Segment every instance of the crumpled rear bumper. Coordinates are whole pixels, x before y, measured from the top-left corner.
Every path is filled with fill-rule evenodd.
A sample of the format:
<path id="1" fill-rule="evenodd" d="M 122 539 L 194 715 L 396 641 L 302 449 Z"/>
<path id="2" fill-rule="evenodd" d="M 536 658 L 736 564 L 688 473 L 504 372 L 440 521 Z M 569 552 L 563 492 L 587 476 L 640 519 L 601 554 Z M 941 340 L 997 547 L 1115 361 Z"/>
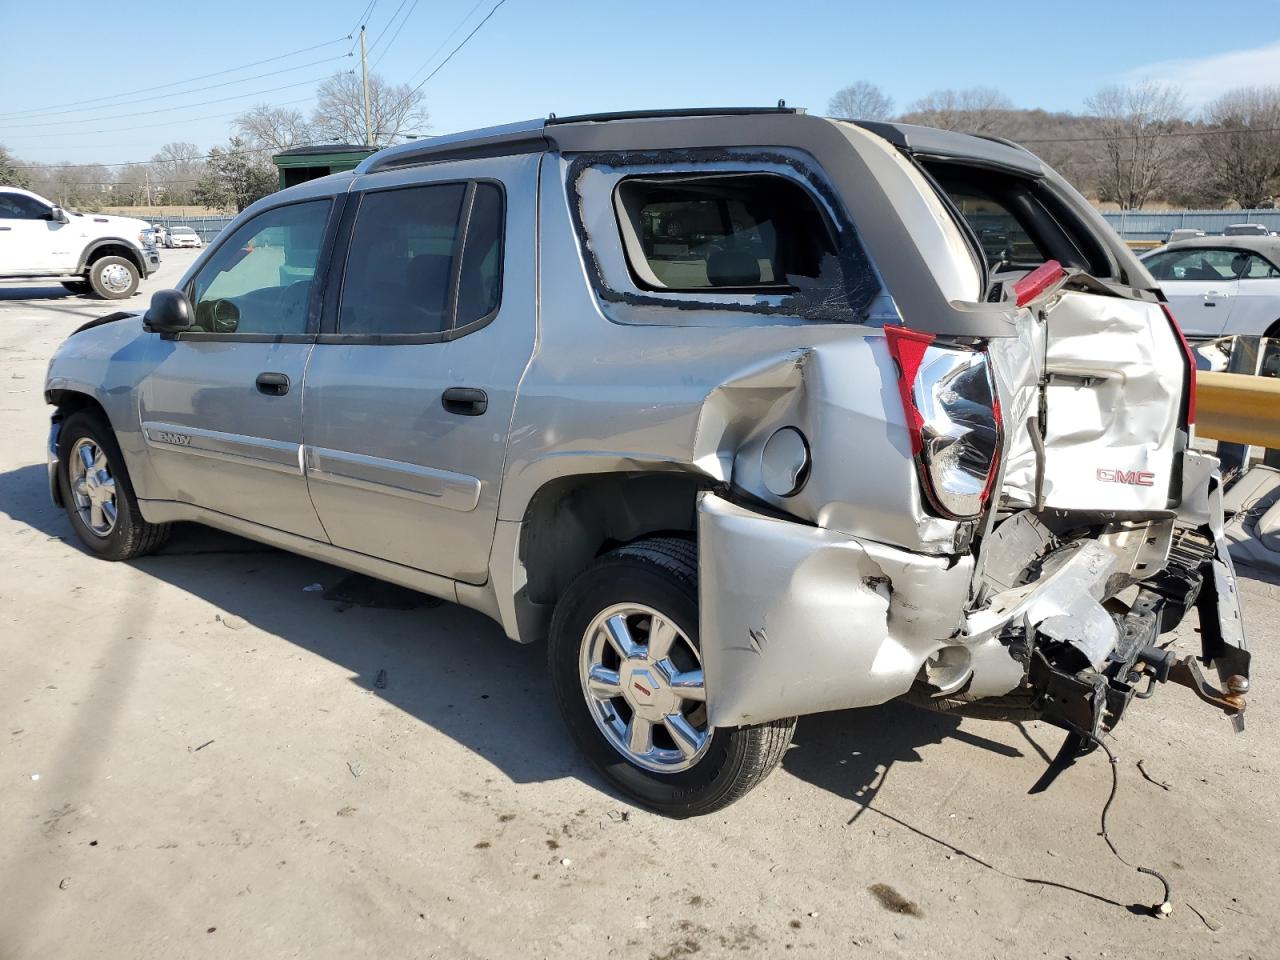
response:
<path id="1" fill-rule="evenodd" d="M 1033 646 L 1069 651 L 1064 659 L 1091 675 L 1095 701 L 1071 716 L 1108 728 L 1118 717 L 1104 716 L 1128 704 L 1143 677 L 1182 682 L 1230 713 L 1230 706 L 1170 669 L 1172 659 L 1155 668 L 1141 657 L 1161 631 L 1171 629 L 1192 604 L 1199 608 L 1204 646 L 1202 661 L 1216 665 L 1225 689 L 1247 688 L 1248 658 L 1234 574 L 1220 535 L 1220 503 L 1217 541 L 1186 575 L 1145 589 L 1128 615 L 1114 614 L 1104 603 L 1127 559 L 1102 541 L 1084 540 L 1072 545 L 1032 583 L 997 593 L 976 609 L 968 610 L 975 558 L 924 555 L 756 512 L 707 492 L 699 501 L 700 636 L 711 725 L 734 726 L 829 710 L 877 704 L 908 693 L 919 678 L 943 694 L 958 690 L 973 698 L 1000 696 L 1030 684 Z M 1214 511 L 1216 492 L 1208 489 L 1199 501 L 1205 515 Z"/>
<path id="2" fill-rule="evenodd" d="M 959 633 L 974 563 L 970 556 L 958 560 L 915 553 L 755 512 L 706 493 L 699 501 L 700 637 L 712 726 L 733 726 L 822 711 L 881 703 L 907 692 L 926 660 Z M 993 637 L 966 644 L 965 658 L 985 668 L 1006 691 L 1017 684 L 1024 670 Z"/>

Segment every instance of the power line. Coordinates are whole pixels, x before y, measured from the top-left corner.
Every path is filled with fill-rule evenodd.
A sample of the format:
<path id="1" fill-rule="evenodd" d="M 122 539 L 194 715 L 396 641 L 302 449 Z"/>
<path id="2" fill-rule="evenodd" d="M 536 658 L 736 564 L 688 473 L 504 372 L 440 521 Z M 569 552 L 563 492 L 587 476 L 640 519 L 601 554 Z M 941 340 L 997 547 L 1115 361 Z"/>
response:
<path id="1" fill-rule="evenodd" d="M 371 0 L 355 27 L 349 33 L 348 38 L 353 36 L 356 37 L 348 53 L 353 53 L 355 49 L 359 44 L 359 40 L 358 35 L 361 28 L 367 25 L 368 21 L 376 7 L 377 0 Z"/>
<path id="2" fill-rule="evenodd" d="M 224 75 L 268 63 L 299 55 L 349 39 L 350 35 L 339 38 L 283 54 L 239 66 L 164 84 L 152 85 L 136 90 L 93 98 L 50 105 L 43 107 L 26 109 L 0 114 L 0 120 L 34 113 L 43 114 L 50 110 L 87 104 L 99 104 L 103 101 L 145 93 Z M 176 96 L 195 91 L 182 91 L 171 94 Z M 117 106 L 121 104 L 107 106 Z"/>
<path id="3" fill-rule="evenodd" d="M 239 116 L 244 111 L 234 111 L 211 115 L 207 115 L 199 117 L 184 117 L 153 124 L 134 125 L 129 127 L 86 130 L 19 134 L 19 136 L 45 138 L 92 134 L 123 132 L 171 126 L 176 123 L 184 123 Z M 275 105 L 285 106 L 312 101 L 313 97 L 305 97 Z M 313 80 L 289 86 L 299 86 L 304 84 L 318 82 Z"/>
<path id="4" fill-rule="evenodd" d="M 408 0 L 402 0 L 390 18 L 370 45 L 367 52 L 372 52 L 385 35 L 387 31 L 399 15 Z"/>
<path id="5" fill-rule="evenodd" d="M 343 54 L 325 58 L 248 77 L 232 80 L 184 91 L 141 98 L 110 105 L 109 109 L 149 101 L 166 99 L 261 79 L 318 65 L 348 58 L 350 54 Z M 120 117 L 106 117 L 96 116 L 92 118 L 85 118 L 45 123 L 18 123 L 11 126 L 45 126 L 61 123 L 76 123 L 91 120 L 114 119 Z M 101 108 L 82 107 L 63 111 L 56 111 L 44 115 L 55 116 Z M 0 127 L 7 123 L 0 118 Z M 126 114 L 121 116 L 130 116 L 142 114 Z"/>
<path id="6" fill-rule="evenodd" d="M 390 110 L 384 113 L 392 116 L 416 93 L 428 82 L 461 50 L 508 0 L 499 0 L 485 17 L 468 33 L 458 45 L 454 47 L 439 65 L 434 69 L 420 82 L 409 90 L 407 94 Z M 431 62 L 429 57 L 427 63 Z"/>
<path id="7" fill-rule="evenodd" d="M 32 164 L 14 165 L 15 169 L 43 170 L 52 170 L 91 166 L 109 168 L 148 164 L 175 163 L 189 163 L 213 158 L 214 153 L 206 153 L 195 157 L 183 158 L 167 158 L 147 160 L 137 160 L 112 163 L 88 163 L 72 164 L 68 163 L 54 164 Z M 239 153 L 248 153 L 279 152 L 278 148 L 270 146 L 240 148 Z M 289 149 L 308 146 L 321 146 L 334 145 L 332 141 L 316 141 L 293 144 Z M 219 151 L 222 156 L 229 151 Z M 200 119 L 216 119 L 214 116 Z"/>
<path id="8" fill-rule="evenodd" d="M 414 0 L 389 41 L 372 65 L 374 69 L 391 49 L 404 26 L 412 15 L 415 9 L 418 4 L 419 0 Z"/>
<path id="9" fill-rule="evenodd" d="M 464 16 L 457 23 L 452 30 L 427 57 L 423 62 L 423 65 L 416 70 L 415 74 L 425 68 L 459 31 L 481 5 L 485 0 L 477 0 Z"/>
<path id="10" fill-rule="evenodd" d="M 278 91 L 321 82 L 326 77 L 319 77 L 280 86 L 203 101 L 128 113 L 101 117 L 19 124 L 11 125 L 15 127 L 43 127 L 111 120 L 124 119 L 178 110 L 182 110 L 240 99 L 244 99 Z M 345 59 L 345 56 L 331 59 Z"/>
<path id="11" fill-rule="evenodd" d="M 1182 137 L 1197 137 L 1227 135 L 1252 135 L 1272 133 L 1280 133 L 1280 127 L 1262 128 L 1195 129 L 1187 130 L 1077 137 L 1035 138 L 1015 139 L 1016 143 L 1024 144 L 1047 143 L 1072 143 L 1107 142 L 1146 138 L 1155 139 Z"/>

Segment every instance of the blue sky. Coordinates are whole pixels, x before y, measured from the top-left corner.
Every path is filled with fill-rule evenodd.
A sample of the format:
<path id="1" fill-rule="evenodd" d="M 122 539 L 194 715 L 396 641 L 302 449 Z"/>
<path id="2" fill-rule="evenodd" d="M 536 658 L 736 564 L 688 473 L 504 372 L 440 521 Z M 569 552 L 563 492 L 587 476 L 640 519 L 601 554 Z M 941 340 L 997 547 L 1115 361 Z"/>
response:
<path id="1" fill-rule="evenodd" d="M 1002 90 L 1020 106 L 1079 111 L 1086 96 L 1103 84 L 1150 77 L 1183 85 L 1193 105 L 1241 83 L 1280 83 L 1280 1 L 1254 0 L 1245 30 L 1231 28 L 1204 0 L 1137 4 L 1120 0 L 1029 4 L 996 20 L 981 15 L 999 5 L 901 0 L 897 3 L 820 0 L 650 0 L 640 3 L 510 0 L 424 89 L 433 134 L 544 115 L 647 107 L 787 103 L 821 111 L 836 88 L 862 78 L 880 85 L 901 105 L 940 87 L 990 86 Z M 227 140 L 231 115 L 258 102 L 288 103 L 305 111 L 317 77 L 359 64 L 355 58 L 302 66 L 347 52 L 351 42 L 329 44 L 292 58 L 186 84 L 170 84 L 341 38 L 353 28 L 369 0 L 138 2 L 109 8 L 78 0 L 35 3 L 0 0 L 6 42 L 0 68 L 0 143 L 29 161 L 118 162 L 148 158 L 165 141 L 187 140 L 206 148 Z M 378 72 L 394 83 L 421 79 L 497 1 L 479 0 L 378 0 L 368 21 L 370 42 L 378 38 L 397 9 L 409 15 L 393 44 L 388 30 L 371 53 Z M 70 112 L 63 104 L 130 93 Z M 432 60 L 429 56 L 461 22 L 463 26 Z M 254 80 L 243 78 L 296 66 L 294 70 Z M 181 91 L 217 83 L 225 86 L 186 94 Z"/>

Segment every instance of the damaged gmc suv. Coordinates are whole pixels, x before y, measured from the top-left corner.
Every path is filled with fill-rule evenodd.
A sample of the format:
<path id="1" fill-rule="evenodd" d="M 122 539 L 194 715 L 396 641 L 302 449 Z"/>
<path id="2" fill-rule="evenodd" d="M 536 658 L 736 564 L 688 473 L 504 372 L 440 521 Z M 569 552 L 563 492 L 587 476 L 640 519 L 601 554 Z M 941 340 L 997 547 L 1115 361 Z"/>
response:
<path id="1" fill-rule="evenodd" d="M 1066 730 L 1063 762 L 1091 747 L 1162 680 L 1183 684 L 1240 724 L 1250 669 L 1233 570 L 1223 543 L 1217 460 L 1193 451 L 1194 363 L 1155 281 L 1083 199 L 1041 160 L 1014 144 L 907 125 L 832 121 L 782 107 L 552 118 L 385 148 L 354 170 L 278 192 L 248 208 L 144 314 L 114 313 L 72 334 L 51 361 L 45 396 L 55 408 L 49 445 L 51 493 L 90 552 L 124 560 L 158 547 L 172 521 L 198 521 L 454 601 L 490 614 L 515 641 L 547 640 L 551 685 L 573 736 L 606 777 L 635 801 L 674 816 L 709 812 L 738 799 L 779 763 L 799 715 L 906 699 L 923 706 L 995 718 L 1037 716 Z M 1201 624 L 1201 655 L 1178 658 L 1157 640 L 1194 608 Z"/>

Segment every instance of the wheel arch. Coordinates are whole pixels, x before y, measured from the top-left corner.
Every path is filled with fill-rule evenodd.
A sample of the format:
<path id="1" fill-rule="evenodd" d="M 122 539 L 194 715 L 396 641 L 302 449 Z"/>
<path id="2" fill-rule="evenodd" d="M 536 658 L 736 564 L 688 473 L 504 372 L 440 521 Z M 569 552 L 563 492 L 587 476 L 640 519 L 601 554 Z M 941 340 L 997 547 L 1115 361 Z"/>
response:
<path id="1" fill-rule="evenodd" d="M 109 415 L 97 398 L 87 393 L 72 389 L 54 389 L 45 391 L 46 401 L 56 407 L 51 417 L 48 456 L 48 477 L 50 497 L 55 506 L 63 507 L 64 503 L 58 479 L 57 469 L 60 451 L 58 445 L 63 424 L 68 417 L 82 410 L 94 410 L 110 423 Z"/>
<path id="2" fill-rule="evenodd" d="M 82 253 L 76 273 L 84 273 L 98 260 L 106 256 L 120 256 L 132 263 L 142 277 L 146 277 L 146 266 L 142 254 L 133 245 L 123 238 L 99 238 L 90 242 Z"/>
<path id="3" fill-rule="evenodd" d="M 519 522 L 512 546 L 515 557 L 495 556 L 494 568 L 516 569 L 509 590 L 514 610 L 499 596 L 499 604 L 514 621 L 506 624 L 509 635 L 525 643 L 545 638 L 554 606 L 574 578 L 602 552 L 653 535 L 694 537 L 696 530 L 697 495 L 710 481 L 705 477 L 686 472 L 643 471 L 572 474 L 549 480 L 533 493 Z"/>

